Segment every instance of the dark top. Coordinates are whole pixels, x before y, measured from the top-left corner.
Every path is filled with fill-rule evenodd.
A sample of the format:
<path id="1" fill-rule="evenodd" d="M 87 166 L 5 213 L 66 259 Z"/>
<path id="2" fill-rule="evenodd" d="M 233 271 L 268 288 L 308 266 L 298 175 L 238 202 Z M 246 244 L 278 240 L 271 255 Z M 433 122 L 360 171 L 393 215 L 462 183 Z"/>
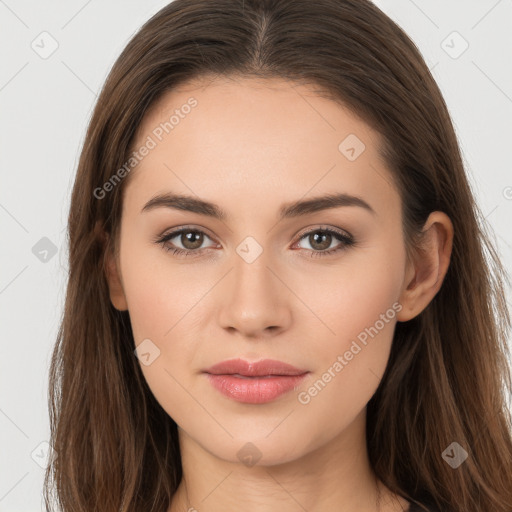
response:
<path id="1" fill-rule="evenodd" d="M 408 512 L 424 512 L 423 509 L 419 508 L 415 503 L 411 503 L 409 508 Z M 430 507 L 427 509 L 431 512 L 439 512 L 437 508 L 431 507 Z M 427 506 L 428 508 L 428 505 L 424 505 Z"/>

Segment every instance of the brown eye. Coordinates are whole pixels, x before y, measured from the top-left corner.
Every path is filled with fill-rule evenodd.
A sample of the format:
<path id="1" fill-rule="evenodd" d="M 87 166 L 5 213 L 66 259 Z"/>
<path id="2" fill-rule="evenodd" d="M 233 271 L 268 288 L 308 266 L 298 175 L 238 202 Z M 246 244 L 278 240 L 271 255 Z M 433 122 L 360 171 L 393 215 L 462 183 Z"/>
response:
<path id="1" fill-rule="evenodd" d="M 318 231 L 308 236 L 308 240 L 311 245 L 314 249 L 322 250 L 326 250 L 330 247 L 333 237 L 331 234 L 324 232 L 320 232 Z"/>
<path id="2" fill-rule="evenodd" d="M 211 246 L 202 247 L 206 239 L 210 239 L 210 237 L 200 230 L 188 228 L 182 228 L 169 233 L 158 240 L 155 241 L 162 245 L 164 249 L 178 255 L 197 255 L 210 247 L 214 247 L 213 240 Z"/>
<path id="3" fill-rule="evenodd" d="M 339 231 L 328 228 L 321 228 L 304 233 L 300 238 L 299 247 L 306 250 L 311 253 L 311 257 L 318 257 L 327 256 L 341 251 L 351 246 L 355 245 L 355 241 L 351 235 L 346 232 Z M 214 241 L 210 246 L 202 247 L 206 239 L 212 240 L 207 234 L 200 230 L 188 228 L 181 228 L 165 235 L 161 239 L 157 239 L 156 243 L 161 244 L 165 250 L 171 252 L 177 256 L 199 256 L 206 249 L 215 247 Z M 306 239 L 312 249 L 301 247 L 300 244 L 304 240 Z M 340 242 L 332 247 L 333 241 Z"/>
<path id="4" fill-rule="evenodd" d="M 185 249 L 189 250 L 193 250 L 199 248 L 203 243 L 204 239 L 204 235 L 202 232 L 189 230 L 190 231 L 183 231 L 180 236 L 180 241 Z"/>
<path id="5" fill-rule="evenodd" d="M 304 233 L 300 238 L 299 244 L 299 247 L 308 250 L 311 254 L 312 257 L 320 257 L 329 255 L 343 250 L 355 244 L 355 240 L 347 233 L 327 228 L 322 228 Z M 311 248 L 304 247 L 300 245 L 304 240 L 307 241 Z M 336 240 L 340 243 L 331 246 L 335 240 Z"/>

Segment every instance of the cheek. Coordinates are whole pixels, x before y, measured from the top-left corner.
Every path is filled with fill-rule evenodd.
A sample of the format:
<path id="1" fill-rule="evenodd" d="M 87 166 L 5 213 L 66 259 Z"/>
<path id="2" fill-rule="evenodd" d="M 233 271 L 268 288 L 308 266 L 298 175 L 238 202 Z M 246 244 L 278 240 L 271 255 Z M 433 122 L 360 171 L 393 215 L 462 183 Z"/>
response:
<path id="1" fill-rule="evenodd" d="M 365 335 L 372 326 L 376 326 L 378 330 L 385 330 L 385 326 L 392 320 L 396 321 L 396 308 L 399 307 L 397 300 L 399 296 L 399 289 L 392 267 L 375 265 L 371 268 L 354 269 L 341 286 L 334 293 L 333 301 L 337 306 L 338 314 L 336 324 L 338 334 L 344 338 L 348 336 L 352 339 L 357 338 L 364 342 Z"/>
<path id="2" fill-rule="evenodd" d="M 187 279 L 186 270 L 178 270 L 165 262 L 165 257 L 155 256 L 155 251 L 150 251 L 145 254 L 127 251 L 123 264 L 124 287 L 127 300 L 134 340 L 136 346 L 144 342 L 144 352 L 149 352 L 151 360 L 146 366 L 142 358 L 140 366 L 145 379 L 155 398 L 169 415 L 183 421 L 183 413 L 191 408 L 190 396 L 186 390 L 189 386 L 190 373 L 193 366 L 193 359 L 196 349 L 195 342 L 199 337 L 190 322 L 193 314 L 197 315 L 200 308 L 194 307 L 205 293 L 204 289 Z M 148 345 L 147 339 L 152 341 Z"/>
<path id="3" fill-rule="evenodd" d="M 185 265 L 181 268 L 167 261 L 165 251 L 161 249 L 162 255 L 153 249 L 143 251 L 134 251 L 126 254 L 123 265 L 124 288 L 136 343 L 145 338 L 155 339 L 155 343 L 162 343 L 173 337 L 175 327 L 182 319 L 186 321 L 185 316 L 200 300 L 205 291 L 199 280 L 195 280 L 190 274 L 192 268 Z"/>
<path id="4" fill-rule="evenodd" d="M 319 342 L 309 354 L 311 361 L 315 361 L 315 379 L 320 377 L 319 390 L 326 383 L 327 392 L 322 391 L 323 398 L 317 401 L 317 405 L 336 402 L 346 410 L 352 407 L 364 406 L 374 393 L 385 370 L 388 360 L 398 313 L 401 309 L 399 301 L 402 279 L 403 265 L 405 256 L 400 247 L 381 244 L 374 250 L 355 252 L 329 273 L 318 271 L 313 275 L 309 275 L 298 295 L 307 297 L 307 303 L 317 316 L 308 315 L 310 325 L 317 324 Z"/>
<path id="5" fill-rule="evenodd" d="M 203 337 L 200 331 L 201 326 L 197 319 L 207 317 L 205 295 L 210 287 L 205 285 L 205 279 L 198 276 L 191 266 L 183 265 L 182 269 L 167 260 L 165 251 L 161 254 L 151 249 L 145 252 L 134 250 L 130 252 L 127 246 L 124 260 L 122 260 L 125 293 L 127 300 L 135 346 L 144 342 L 158 355 L 150 365 L 144 365 L 141 359 L 141 369 L 153 393 L 167 411 L 176 410 L 190 402 L 190 398 L 179 383 L 187 383 L 197 364 L 194 359 L 197 353 L 199 340 Z M 148 344 L 147 339 L 152 342 Z"/>
<path id="6" fill-rule="evenodd" d="M 320 325 L 319 329 L 324 333 L 310 356 L 315 366 L 314 373 L 301 389 L 297 397 L 305 432 L 311 432 L 311 438 L 306 441 L 313 449 L 319 441 L 315 436 L 317 418 L 330 418 L 323 425 L 323 435 L 325 439 L 333 437 L 346 428 L 362 411 L 377 389 L 388 362 L 396 320 L 396 315 L 400 308 L 396 269 L 374 260 L 371 268 L 366 265 L 350 267 L 350 272 L 340 272 L 340 284 L 325 282 L 328 292 L 323 300 L 316 286 L 315 296 L 309 295 L 310 304 L 323 304 L 323 318 L 334 334 Z M 311 324 L 318 320 L 312 317 Z"/>
<path id="7" fill-rule="evenodd" d="M 375 246 L 375 250 L 361 250 L 353 252 L 328 270 L 318 267 L 307 273 L 307 277 L 296 281 L 297 293 L 317 316 L 317 320 L 310 314 L 311 322 L 320 320 L 324 324 L 322 337 L 327 340 L 330 338 L 342 342 L 356 337 L 367 328 L 372 326 L 388 311 L 387 318 L 395 321 L 396 313 L 400 307 L 397 302 L 401 291 L 404 259 L 401 248 L 382 246 Z M 383 327 L 379 321 L 378 326 Z"/>
<path id="8" fill-rule="evenodd" d="M 125 280 L 125 290 L 132 327 L 136 344 L 146 337 L 155 340 L 163 340 L 165 334 L 172 326 L 172 320 L 167 307 L 171 303 L 172 286 L 166 286 L 164 281 L 156 275 L 150 272 L 142 265 L 138 266 L 134 265 L 129 271 L 131 277 Z"/>

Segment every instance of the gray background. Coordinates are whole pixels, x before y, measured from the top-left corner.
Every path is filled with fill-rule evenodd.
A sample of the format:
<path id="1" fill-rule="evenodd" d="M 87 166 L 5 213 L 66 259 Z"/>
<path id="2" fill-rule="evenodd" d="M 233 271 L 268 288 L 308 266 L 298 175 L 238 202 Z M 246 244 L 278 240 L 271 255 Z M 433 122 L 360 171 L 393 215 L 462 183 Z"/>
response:
<path id="1" fill-rule="evenodd" d="M 66 221 L 72 184 L 85 131 L 97 94 L 117 56 L 140 25 L 169 2 L 161 1 L 80 0 L 43 2 L 16 0 L 0 0 L 0 41 L 3 49 L 0 73 L 1 186 L 0 191 L 0 221 L 2 229 L 0 288 L 1 341 L 0 348 L 0 512 L 34 511 L 43 510 L 41 493 L 48 436 L 47 382 L 50 353 L 56 337 L 64 300 L 67 268 Z M 435 1 L 409 0 L 379 0 L 376 4 L 402 27 L 416 43 L 433 72 L 451 112 L 466 163 L 470 181 L 508 271 L 512 270 L 510 219 L 512 215 L 512 57 L 512 0 Z M 53 44 L 59 47 L 49 56 Z"/>

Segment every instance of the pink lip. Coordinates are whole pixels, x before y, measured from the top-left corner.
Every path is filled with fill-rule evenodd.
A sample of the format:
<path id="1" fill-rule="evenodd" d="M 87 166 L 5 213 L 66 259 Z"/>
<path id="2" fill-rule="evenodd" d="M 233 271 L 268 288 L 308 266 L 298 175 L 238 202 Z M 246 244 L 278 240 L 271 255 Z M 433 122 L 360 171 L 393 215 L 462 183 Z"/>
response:
<path id="1" fill-rule="evenodd" d="M 268 402 L 297 387 L 302 380 L 309 372 L 280 361 L 266 359 L 257 362 L 251 363 L 241 359 L 233 359 L 216 364 L 204 371 L 211 384 L 218 390 L 228 397 L 240 402 L 256 404 Z"/>

